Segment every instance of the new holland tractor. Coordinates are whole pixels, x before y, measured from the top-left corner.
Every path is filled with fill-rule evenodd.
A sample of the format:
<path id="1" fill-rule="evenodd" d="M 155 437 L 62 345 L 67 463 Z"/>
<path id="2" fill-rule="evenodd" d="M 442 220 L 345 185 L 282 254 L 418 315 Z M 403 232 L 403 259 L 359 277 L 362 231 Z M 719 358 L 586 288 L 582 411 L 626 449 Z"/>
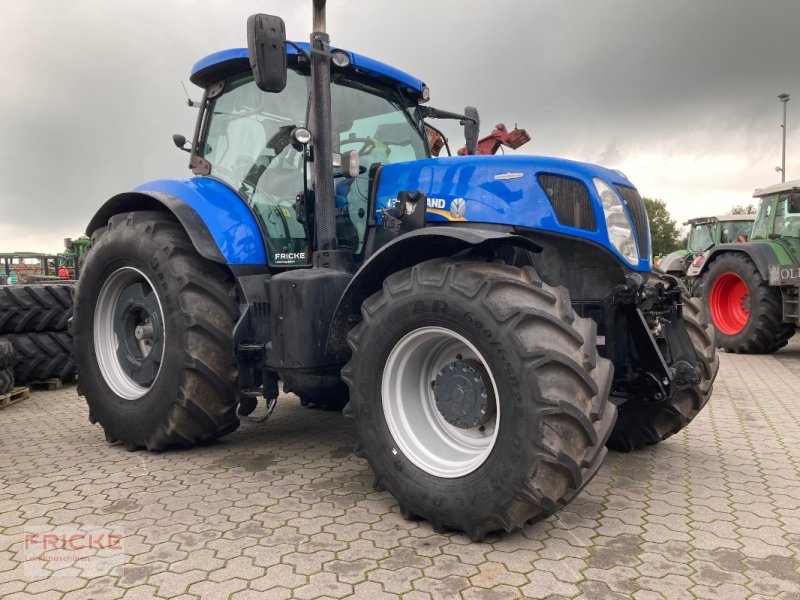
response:
<path id="1" fill-rule="evenodd" d="M 427 518 L 436 530 L 460 529 L 475 539 L 549 516 L 572 499 L 598 471 L 609 447 L 624 450 L 657 443 L 685 427 L 708 402 L 718 365 L 709 327 L 677 278 L 652 271 L 647 214 L 639 193 L 621 172 L 567 160 L 529 156 L 477 156 L 478 113 L 470 107 L 461 114 L 428 107 L 430 92 L 421 80 L 373 59 L 331 46 L 325 30 L 325 0 L 314 0 L 314 27 L 309 43 L 286 42 L 281 18 L 256 14 L 248 20 L 248 48 L 222 51 L 202 59 L 192 68 L 191 81 L 204 90 L 189 155 L 193 178 L 150 182 L 107 200 L 87 226 L 92 242 L 76 292 L 73 329 L 80 388 L 92 422 L 100 423 L 109 442 L 155 451 L 206 442 L 235 431 L 241 418 L 265 420 L 278 399 L 280 386 L 310 404 L 343 405 L 358 429 L 357 453 L 369 462 L 379 486 L 395 495 L 403 515 Z M 428 136 L 435 118 L 455 118 L 464 124 L 468 155 L 430 158 Z"/>
<path id="2" fill-rule="evenodd" d="M 730 352 L 745 353 L 771 353 L 785 346 L 800 325 L 800 179 L 755 190 L 754 197 L 760 200 L 749 243 L 718 244 L 707 254 L 701 268 L 694 294 L 703 298 L 706 311 L 715 327 L 718 345 Z"/>

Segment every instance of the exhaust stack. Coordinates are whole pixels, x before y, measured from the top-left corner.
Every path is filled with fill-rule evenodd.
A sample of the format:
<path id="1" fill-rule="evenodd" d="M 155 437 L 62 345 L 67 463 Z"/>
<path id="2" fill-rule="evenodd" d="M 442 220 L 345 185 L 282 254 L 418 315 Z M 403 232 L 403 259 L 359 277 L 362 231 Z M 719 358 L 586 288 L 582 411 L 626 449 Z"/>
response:
<path id="1" fill-rule="evenodd" d="M 314 163 L 315 219 L 315 242 L 313 246 L 316 253 L 322 251 L 336 251 L 337 247 L 334 207 L 334 193 L 332 155 L 332 134 L 329 37 L 325 30 L 326 25 L 325 10 L 326 0 L 313 0 L 313 31 L 310 39 L 311 53 L 313 140 Z"/>

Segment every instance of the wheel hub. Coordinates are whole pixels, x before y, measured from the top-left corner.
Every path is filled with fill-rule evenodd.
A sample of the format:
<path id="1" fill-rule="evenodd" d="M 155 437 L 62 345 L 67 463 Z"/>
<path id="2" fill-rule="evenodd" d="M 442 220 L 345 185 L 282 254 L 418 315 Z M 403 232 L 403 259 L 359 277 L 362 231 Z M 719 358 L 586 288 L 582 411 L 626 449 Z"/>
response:
<path id="1" fill-rule="evenodd" d="M 732 272 L 727 272 L 720 275 L 712 284 L 709 299 L 709 307 L 712 319 L 718 330 L 725 335 L 736 335 L 744 329 L 750 317 L 751 311 L 751 299 L 747 285 L 739 274 Z"/>
<path id="2" fill-rule="evenodd" d="M 437 409 L 447 422 L 456 427 L 463 429 L 468 429 L 481 426 L 490 420 L 494 415 L 495 401 L 486 385 L 487 375 L 481 364 L 477 361 L 471 360 L 458 360 L 448 364 L 439 371 L 432 385 Z"/>
<path id="3" fill-rule="evenodd" d="M 469 340 L 451 329 L 438 326 L 423 326 L 408 333 L 397 342 L 386 359 L 381 384 L 382 407 L 387 426 L 397 447 L 392 452 L 401 451 L 418 468 L 436 477 L 455 478 L 472 473 L 484 463 L 492 452 L 498 436 L 501 410 L 496 399 L 498 395 L 496 381 L 486 360 Z"/>
<path id="4" fill-rule="evenodd" d="M 116 351 L 118 360 L 133 381 L 142 386 L 149 387 L 155 379 L 161 359 L 161 352 L 153 352 L 154 347 L 161 347 L 159 307 L 153 290 L 137 281 L 124 288 L 117 301 L 114 322 L 114 331 L 119 341 Z"/>
<path id="5" fill-rule="evenodd" d="M 100 369 L 106 382 L 114 393 L 125 399 L 134 400 L 144 395 L 156 380 L 164 357 L 164 326 L 161 307 L 155 289 L 143 273 L 132 267 L 122 267 L 110 275 L 99 293 L 95 315 L 95 348 Z"/>

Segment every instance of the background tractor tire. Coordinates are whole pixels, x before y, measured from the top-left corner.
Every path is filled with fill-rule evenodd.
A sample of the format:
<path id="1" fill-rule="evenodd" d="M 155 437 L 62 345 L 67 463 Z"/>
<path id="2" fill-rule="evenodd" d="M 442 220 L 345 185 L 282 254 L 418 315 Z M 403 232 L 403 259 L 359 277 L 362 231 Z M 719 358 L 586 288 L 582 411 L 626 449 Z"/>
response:
<path id="1" fill-rule="evenodd" d="M 6 367 L 4 368 L 0 368 L 0 395 L 6 394 L 12 390 L 14 386 L 15 381 L 14 376 L 13 367 Z"/>
<path id="2" fill-rule="evenodd" d="M 772 353 L 786 345 L 796 330 L 795 325 L 782 323 L 782 302 L 780 289 L 770 286 L 761 276 L 754 262 L 744 253 L 727 253 L 715 260 L 703 276 L 699 289 L 705 313 L 716 329 L 716 341 L 718 346 L 730 352 L 752 354 Z"/>
<path id="3" fill-rule="evenodd" d="M 496 529 L 510 531 L 550 515 L 566 504 L 594 477 L 606 454 L 605 444 L 616 417 L 616 407 L 607 400 L 613 372 L 611 363 L 597 355 L 595 322 L 575 315 L 566 288 L 545 285 L 532 267 L 519 268 L 501 264 L 435 259 L 391 275 L 381 289 L 362 304 L 363 321 L 348 335 L 353 356 L 341 374 L 350 387 L 350 402 L 344 413 L 354 418 L 360 441 L 356 452 L 367 459 L 376 476 L 376 487 L 391 491 L 406 519 L 416 515 L 429 520 L 435 530 L 460 529 L 477 541 Z M 439 410 L 439 391 L 444 372 L 481 374 L 489 398 L 496 394 L 495 411 L 470 412 L 468 426 L 494 415 L 486 424 L 469 428 Z M 437 435 L 450 436 L 442 448 L 458 440 L 452 460 L 437 451 Z M 439 371 L 439 363 L 463 347 L 466 351 Z M 407 411 L 409 426 L 393 416 L 399 407 Z M 461 391 L 445 397 L 460 407 Z"/>
<path id="4" fill-rule="evenodd" d="M 72 312 L 71 284 L 55 283 L 51 284 L 31 284 L 0 287 L 0 333 L 20 333 L 48 331 L 53 332 L 65 331 Z"/>
<path id="5" fill-rule="evenodd" d="M 13 345 L 11 341 L 5 338 L 0 338 L 0 368 L 4 368 L 13 367 L 16 361 L 16 353 Z"/>
<path id="6" fill-rule="evenodd" d="M 71 357 L 72 347 L 72 338 L 68 332 L 42 332 L 10 335 L 6 337 L 13 345 L 17 356 L 14 368 L 15 381 L 19 383 L 25 383 L 53 378 L 68 379 L 74 375 L 75 367 Z"/>
<path id="7" fill-rule="evenodd" d="M 683 295 L 683 318 L 690 338 L 696 351 L 702 359 L 702 372 L 700 381 L 697 385 L 678 391 L 667 403 L 646 403 L 638 404 L 630 401 L 623 404 L 618 408 L 618 418 L 607 445 L 611 449 L 622 452 L 628 452 L 643 446 L 657 444 L 678 432 L 689 424 L 706 405 L 711 395 L 713 384 L 719 368 L 719 360 L 714 342 L 714 329 L 702 313 L 700 300 L 691 297 L 685 289 Z"/>
<path id="8" fill-rule="evenodd" d="M 110 443 L 121 441 L 130 450 L 142 447 L 155 451 L 177 446 L 191 446 L 224 436 L 239 427 L 236 409 L 238 399 L 237 364 L 232 334 L 239 312 L 234 279 L 225 267 L 200 257 L 180 224 L 164 212 L 141 211 L 113 216 L 106 227 L 96 231 L 76 289 L 73 328 L 80 392 L 88 402 L 90 422 L 100 422 Z M 130 353 L 137 352 L 138 337 L 149 322 L 151 350 L 143 349 L 133 359 L 114 350 L 127 343 Z M 148 371 L 136 371 L 137 365 L 144 365 Z M 127 296 L 134 298 L 129 306 L 125 304 Z M 145 325 L 135 323 L 146 316 Z"/>

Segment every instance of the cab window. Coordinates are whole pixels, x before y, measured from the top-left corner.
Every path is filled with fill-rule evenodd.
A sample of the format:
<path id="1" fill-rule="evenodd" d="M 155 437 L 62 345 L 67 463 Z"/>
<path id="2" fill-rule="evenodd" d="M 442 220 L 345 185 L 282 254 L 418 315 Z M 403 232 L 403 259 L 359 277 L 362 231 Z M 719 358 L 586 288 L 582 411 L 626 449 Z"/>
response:
<path id="1" fill-rule="evenodd" d="M 228 80 L 223 95 L 211 101 L 202 156 L 212 164 L 211 175 L 227 184 L 249 203 L 265 234 L 270 260 L 275 265 L 301 265 L 307 263 L 308 238 L 305 224 L 298 221 L 295 209 L 296 196 L 303 191 L 303 174 L 302 155 L 290 144 L 290 133 L 296 127 L 305 125 L 308 90 L 306 77 L 290 68 L 286 88 L 279 94 L 265 93 L 258 89 L 249 73 Z"/>
<path id="2" fill-rule="evenodd" d="M 689 241 L 689 249 L 695 252 L 702 252 L 714 245 L 714 224 L 710 223 L 695 225 L 692 229 Z"/>
<path id="3" fill-rule="evenodd" d="M 773 215 L 776 197 L 774 195 L 761 198 L 757 212 L 755 222 L 753 226 L 752 238 L 757 239 L 767 239 L 769 232 L 770 222 Z"/>
<path id="4" fill-rule="evenodd" d="M 367 219 L 368 185 L 369 169 L 374 163 L 389 164 L 427 158 L 427 147 L 420 127 L 406 106 L 400 94 L 390 87 L 379 87 L 349 78 L 338 72 L 332 79 L 332 119 L 334 135 L 335 152 L 357 151 L 362 173 L 354 179 L 338 179 L 335 188 L 337 224 L 337 235 L 339 246 L 360 253 L 363 248 Z"/>

